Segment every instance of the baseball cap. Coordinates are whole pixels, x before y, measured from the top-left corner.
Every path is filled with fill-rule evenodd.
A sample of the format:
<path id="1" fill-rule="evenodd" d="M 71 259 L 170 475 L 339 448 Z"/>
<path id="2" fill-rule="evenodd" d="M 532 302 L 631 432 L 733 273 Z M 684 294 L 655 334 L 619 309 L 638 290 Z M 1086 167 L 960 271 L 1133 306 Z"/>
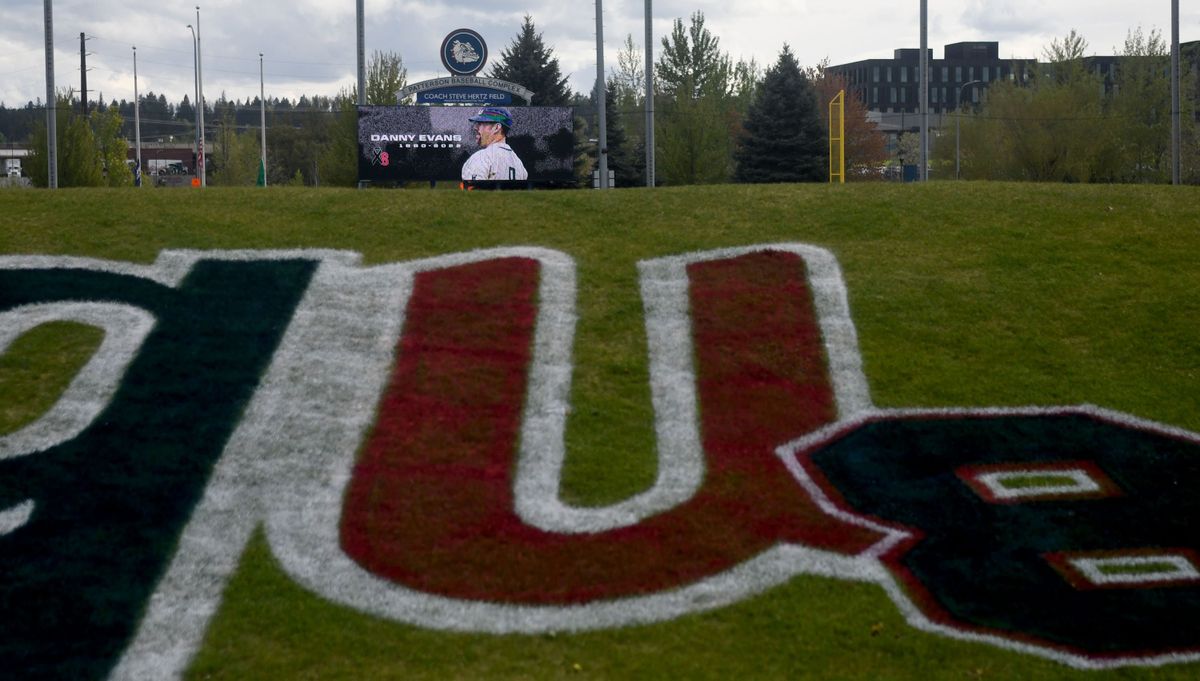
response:
<path id="1" fill-rule="evenodd" d="M 513 127 L 513 121 L 507 109 L 502 107 L 485 107 L 475 116 L 468 119 L 472 122 L 500 123 L 507 128 Z"/>

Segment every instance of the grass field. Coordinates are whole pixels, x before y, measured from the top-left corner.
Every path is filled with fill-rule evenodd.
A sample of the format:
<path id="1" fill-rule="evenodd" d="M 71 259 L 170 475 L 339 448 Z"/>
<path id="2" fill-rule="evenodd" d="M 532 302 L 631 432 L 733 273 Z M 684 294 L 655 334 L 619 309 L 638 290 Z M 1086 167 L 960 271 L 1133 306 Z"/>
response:
<path id="1" fill-rule="evenodd" d="M 636 262 L 695 251 L 780 242 L 805 242 L 832 250 L 842 267 L 873 401 L 882 407 L 969 407 L 1092 404 L 1200 432 L 1200 192 L 1197 188 L 933 183 L 921 185 L 773 186 L 521 193 L 267 189 L 184 191 L 0 191 L 0 254 L 74 255 L 149 263 L 164 249 L 343 249 L 363 253 L 365 264 L 396 262 L 496 246 L 532 245 L 563 251 L 576 259 L 579 280 L 578 323 L 563 489 L 566 502 L 582 505 L 612 504 L 642 490 L 654 481 L 654 431 Z M 373 618 L 322 600 L 299 587 L 280 570 L 260 534 L 243 557 L 188 676 L 197 679 L 749 678 L 878 679 L 1195 679 L 1200 663 L 1084 672 L 1033 656 L 939 637 L 912 628 L 877 586 L 807 576 L 733 606 L 660 624 L 570 635 L 502 636 L 436 633 Z M 99 340 L 92 329 L 57 324 L 28 334 L 0 358 L 0 433 L 13 431 L 45 410 Z"/>

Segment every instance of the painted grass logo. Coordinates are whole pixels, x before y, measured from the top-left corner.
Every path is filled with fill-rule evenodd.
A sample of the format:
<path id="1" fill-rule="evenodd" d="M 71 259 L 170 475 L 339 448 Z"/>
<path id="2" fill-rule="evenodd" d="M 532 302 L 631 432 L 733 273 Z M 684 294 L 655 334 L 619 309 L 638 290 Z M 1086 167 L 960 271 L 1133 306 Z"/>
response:
<path id="1" fill-rule="evenodd" d="M 872 406 L 838 265 L 825 250 L 803 245 L 770 245 L 639 262 L 658 444 L 659 474 L 652 488 L 612 507 L 594 509 L 565 506 L 558 494 L 573 361 L 575 267 L 562 253 L 534 248 L 498 249 L 368 268 L 343 252 L 164 252 L 153 266 L 50 257 L 0 258 L 0 352 L 21 334 L 51 320 L 73 320 L 105 329 L 105 341 L 54 408 L 30 426 L 0 439 L 0 585 L 6 608 L 0 620 L 0 657 L 5 668 L 70 678 L 162 678 L 182 675 L 254 530 L 265 525 L 271 550 L 292 579 L 325 598 L 379 616 L 430 628 L 492 633 L 574 631 L 658 621 L 731 604 L 805 573 L 878 583 L 916 628 L 957 638 L 985 642 L 1087 668 L 1200 660 L 1200 635 L 1188 623 L 1200 612 L 1200 560 L 1192 529 L 1200 516 L 1200 437 L 1092 407 L 1002 410 L 882 410 Z"/>

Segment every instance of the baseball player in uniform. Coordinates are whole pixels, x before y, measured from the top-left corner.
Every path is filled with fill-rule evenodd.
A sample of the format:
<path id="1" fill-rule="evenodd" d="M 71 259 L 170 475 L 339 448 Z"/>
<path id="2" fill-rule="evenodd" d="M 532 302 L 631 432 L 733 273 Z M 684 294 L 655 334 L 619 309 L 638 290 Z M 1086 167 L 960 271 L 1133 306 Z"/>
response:
<path id="1" fill-rule="evenodd" d="M 513 125 L 513 121 L 507 109 L 499 107 L 485 107 L 476 115 L 469 119 L 472 123 L 477 144 L 482 148 L 470 156 L 462 167 L 462 179 L 468 181 L 483 181 L 528 180 L 528 174 L 522 162 L 506 141 L 507 134 Z"/>

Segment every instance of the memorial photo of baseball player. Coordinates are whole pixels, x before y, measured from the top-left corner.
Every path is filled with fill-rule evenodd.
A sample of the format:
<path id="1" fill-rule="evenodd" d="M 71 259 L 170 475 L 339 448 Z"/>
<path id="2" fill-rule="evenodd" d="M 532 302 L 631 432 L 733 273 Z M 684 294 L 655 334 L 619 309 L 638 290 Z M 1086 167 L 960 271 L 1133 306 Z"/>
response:
<path id="1" fill-rule="evenodd" d="M 507 137 L 513 125 L 513 120 L 508 110 L 501 107 L 485 107 L 477 115 L 470 118 L 477 143 L 481 148 L 470 156 L 462 167 L 461 178 L 466 181 L 497 181 L 528 180 L 528 173 L 523 163 L 507 142 Z"/>

